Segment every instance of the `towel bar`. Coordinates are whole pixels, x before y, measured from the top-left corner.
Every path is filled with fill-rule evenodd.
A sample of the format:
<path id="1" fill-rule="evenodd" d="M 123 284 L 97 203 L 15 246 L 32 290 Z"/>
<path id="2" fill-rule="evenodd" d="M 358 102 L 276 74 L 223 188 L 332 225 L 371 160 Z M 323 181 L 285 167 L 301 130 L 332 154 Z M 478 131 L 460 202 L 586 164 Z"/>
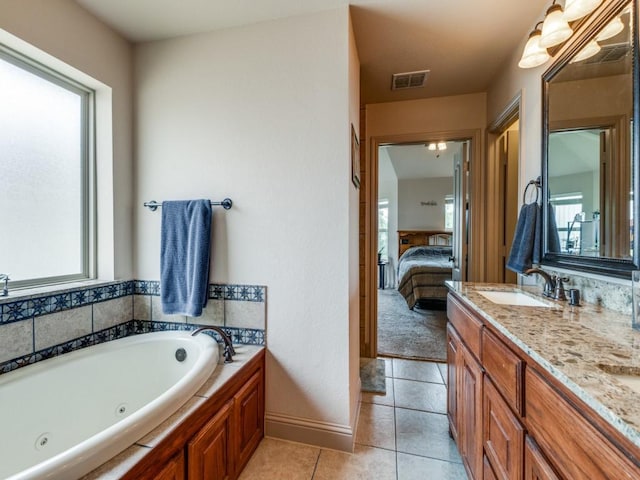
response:
<path id="1" fill-rule="evenodd" d="M 232 206 L 233 202 L 230 198 L 226 198 L 220 202 L 216 202 L 212 201 L 210 202 L 212 206 L 222 206 L 225 210 L 229 210 Z M 152 211 L 156 211 L 160 207 L 162 207 L 162 203 L 153 200 L 145 203 L 143 205 L 148 208 Z"/>

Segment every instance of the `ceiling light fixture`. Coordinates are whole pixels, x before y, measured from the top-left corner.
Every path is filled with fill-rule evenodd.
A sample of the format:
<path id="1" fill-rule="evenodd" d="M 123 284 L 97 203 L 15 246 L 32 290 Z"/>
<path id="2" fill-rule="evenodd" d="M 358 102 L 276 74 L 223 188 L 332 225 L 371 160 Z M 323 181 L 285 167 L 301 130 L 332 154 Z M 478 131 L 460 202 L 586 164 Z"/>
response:
<path id="1" fill-rule="evenodd" d="M 547 11 L 542 27 L 541 35 L 539 43 L 542 48 L 549 48 L 559 44 L 570 38 L 573 32 L 564 16 L 562 7 L 558 4 L 557 4 L 554 2 Z"/>
<path id="2" fill-rule="evenodd" d="M 437 147 L 435 143 L 430 143 L 428 146 L 428 150 L 433 151 L 434 151 L 438 148 Z"/>
<path id="3" fill-rule="evenodd" d="M 525 46 L 522 57 L 518 64 L 519 68 L 533 68 L 541 65 L 548 61 L 551 58 L 546 49 L 540 46 L 540 42 L 541 30 L 537 27 L 543 22 L 539 22 L 529 36 L 529 38 Z"/>
<path id="4" fill-rule="evenodd" d="M 609 39 L 614 37 L 624 30 L 624 25 L 620 17 L 616 17 L 610 22 L 600 31 L 596 37 L 596 41 L 601 41 Z"/>
<path id="5" fill-rule="evenodd" d="M 439 142 L 437 145 L 437 147 L 439 151 L 448 149 L 447 148 L 447 144 L 444 142 Z"/>
<path id="6" fill-rule="evenodd" d="M 585 45 L 582 50 L 579 51 L 570 61 L 570 63 L 576 63 L 587 59 L 597 54 L 601 49 L 601 47 L 596 40 L 592 40 Z"/>
<path id="7" fill-rule="evenodd" d="M 569 22 L 569 21 L 573 21 L 581 18 L 592 12 L 594 10 L 602 3 L 602 0 L 566 0 L 564 12 L 564 19 Z"/>

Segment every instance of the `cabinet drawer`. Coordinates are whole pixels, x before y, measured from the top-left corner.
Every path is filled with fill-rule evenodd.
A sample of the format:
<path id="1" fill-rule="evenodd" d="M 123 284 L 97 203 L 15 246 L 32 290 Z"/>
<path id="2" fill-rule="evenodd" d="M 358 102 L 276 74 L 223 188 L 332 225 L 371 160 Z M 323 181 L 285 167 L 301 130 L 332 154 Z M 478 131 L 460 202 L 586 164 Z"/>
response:
<path id="1" fill-rule="evenodd" d="M 518 413 L 522 414 L 522 379 L 523 363 L 521 359 L 517 356 L 500 340 L 486 329 L 484 329 L 482 335 L 482 348 L 483 366 L 495 386 L 504 397 L 508 404 Z"/>
<path id="2" fill-rule="evenodd" d="M 484 380 L 484 424 L 483 429 L 484 451 L 492 466 L 497 480 L 520 480 L 522 476 L 524 440 L 524 430 L 518 419 L 509 408 L 489 378 L 485 375 Z"/>
<path id="3" fill-rule="evenodd" d="M 574 480 L 636 479 L 640 478 L 640 469 L 629 460 L 599 431 L 581 415 L 545 380 L 536 372 L 527 367 L 525 374 L 525 420 L 529 431 L 541 448 L 548 460 L 563 477 Z"/>
<path id="4" fill-rule="evenodd" d="M 483 326 L 482 322 L 469 313 L 456 298 L 449 293 L 447 305 L 447 314 L 449 322 L 455 327 L 462 341 L 476 358 L 480 360 L 481 344 L 481 334 Z"/>

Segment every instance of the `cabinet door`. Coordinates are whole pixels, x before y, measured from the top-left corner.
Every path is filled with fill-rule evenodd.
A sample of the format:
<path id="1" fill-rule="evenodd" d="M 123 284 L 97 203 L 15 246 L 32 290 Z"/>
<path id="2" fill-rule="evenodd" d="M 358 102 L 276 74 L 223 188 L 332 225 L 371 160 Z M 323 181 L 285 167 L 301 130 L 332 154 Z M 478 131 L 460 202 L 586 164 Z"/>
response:
<path id="1" fill-rule="evenodd" d="M 171 459 L 167 464 L 154 478 L 156 480 L 185 480 L 184 455 L 181 451 L 180 453 Z"/>
<path id="2" fill-rule="evenodd" d="M 524 480 L 561 480 L 555 473 L 540 450 L 531 437 L 527 436 L 525 443 L 525 453 L 524 476 Z"/>
<path id="3" fill-rule="evenodd" d="M 497 478 L 495 475 L 487 457 L 485 455 L 483 462 L 483 480 L 497 480 Z"/>
<path id="4" fill-rule="evenodd" d="M 458 434 L 460 439 L 459 447 L 461 451 L 461 455 L 473 480 L 478 480 L 482 479 L 483 438 L 482 431 L 483 424 L 482 419 L 482 379 L 483 373 L 481 367 L 469 351 L 461 343 L 462 361 L 460 370 L 461 380 L 459 386 L 460 392 L 458 408 L 460 421 Z"/>
<path id="5" fill-rule="evenodd" d="M 232 478 L 233 466 L 230 458 L 231 434 L 231 417 L 233 400 L 230 400 L 200 431 L 188 444 L 187 448 L 188 456 L 188 480 L 225 480 Z"/>
<path id="6" fill-rule="evenodd" d="M 447 328 L 447 374 L 448 378 L 447 385 L 447 410 L 449 423 L 449 427 L 452 438 L 458 443 L 458 429 L 459 421 L 457 404 L 458 402 L 458 373 L 460 370 L 461 362 L 460 339 L 450 323 Z"/>
<path id="7" fill-rule="evenodd" d="M 242 470 L 263 437 L 264 433 L 264 391 L 262 370 L 256 372 L 240 391 L 234 396 L 235 410 L 236 417 L 234 422 L 236 429 L 235 433 L 236 439 L 236 445 L 237 473 Z"/>
<path id="8" fill-rule="evenodd" d="M 485 375 L 484 384 L 484 448 L 487 458 L 489 459 L 498 480 L 522 480 L 523 463 L 524 431 L 519 421 L 509 408 L 507 404 L 489 378 Z"/>

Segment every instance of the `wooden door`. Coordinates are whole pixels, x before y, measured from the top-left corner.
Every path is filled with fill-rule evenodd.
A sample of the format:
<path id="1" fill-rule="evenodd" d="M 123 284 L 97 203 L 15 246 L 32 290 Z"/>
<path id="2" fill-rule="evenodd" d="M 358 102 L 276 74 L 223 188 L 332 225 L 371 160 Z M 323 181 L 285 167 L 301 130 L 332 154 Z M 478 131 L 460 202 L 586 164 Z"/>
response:
<path id="1" fill-rule="evenodd" d="M 232 439 L 231 416 L 234 400 L 230 400 L 200 431 L 187 445 L 188 459 L 188 480 L 225 480 L 233 478 L 233 468 L 231 452 Z"/>
<path id="2" fill-rule="evenodd" d="M 180 452 L 168 462 L 164 468 L 156 475 L 154 477 L 155 480 L 185 480 L 185 469 L 184 454 Z"/>
<path id="3" fill-rule="evenodd" d="M 461 153 L 454 155 L 454 170 L 453 185 L 454 207 L 453 246 L 453 261 L 452 276 L 453 280 L 464 281 L 467 279 L 467 257 L 469 209 L 468 181 L 469 171 L 469 142 L 463 142 Z"/>
<path id="4" fill-rule="evenodd" d="M 264 435 L 264 393 L 263 370 L 256 372 L 240 391 L 234 397 L 235 408 L 236 444 L 236 456 L 237 462 L 236 466 L 238 473 L 242 470 L 257 447 Z"/>
<path id="5" fill-rule="evenodd" d="M 458 435 L 460 440 L 459 449 L 472 480 L 482 480 L 483 437 L 482 433 L 483 423 L 483 404 L 482 389 L 483 375 L 481 367 L 469 351 L 461 344 L 461 359 L 460 374 L 461 378 L 459 386 L 460 392 L 458 405 L 460 422 Z"/>
<path id="6" fill-rule="evenodd" d="M 513 240 L 518 216 L 518 206 L 520 202 L 518 190 L 519 148 L 519 135 L 517 130 L 509 129 L 499 139 L 500 157 L 500 197 L 501 233 L 501 282 L 513 284 L 517 283 L 517 274 L 506 268 L 506 264 Z"/>
<path id="7" fill-rule="evenodd" d="M 458 443 L 458 427 L 459 423 L 458 408 L 458 372 L 460 371 L 461 361 L 460 339 L 450 323 L 447 328 L 447 412 L 448 416 L 450 433 L 453 439 Z"/>

